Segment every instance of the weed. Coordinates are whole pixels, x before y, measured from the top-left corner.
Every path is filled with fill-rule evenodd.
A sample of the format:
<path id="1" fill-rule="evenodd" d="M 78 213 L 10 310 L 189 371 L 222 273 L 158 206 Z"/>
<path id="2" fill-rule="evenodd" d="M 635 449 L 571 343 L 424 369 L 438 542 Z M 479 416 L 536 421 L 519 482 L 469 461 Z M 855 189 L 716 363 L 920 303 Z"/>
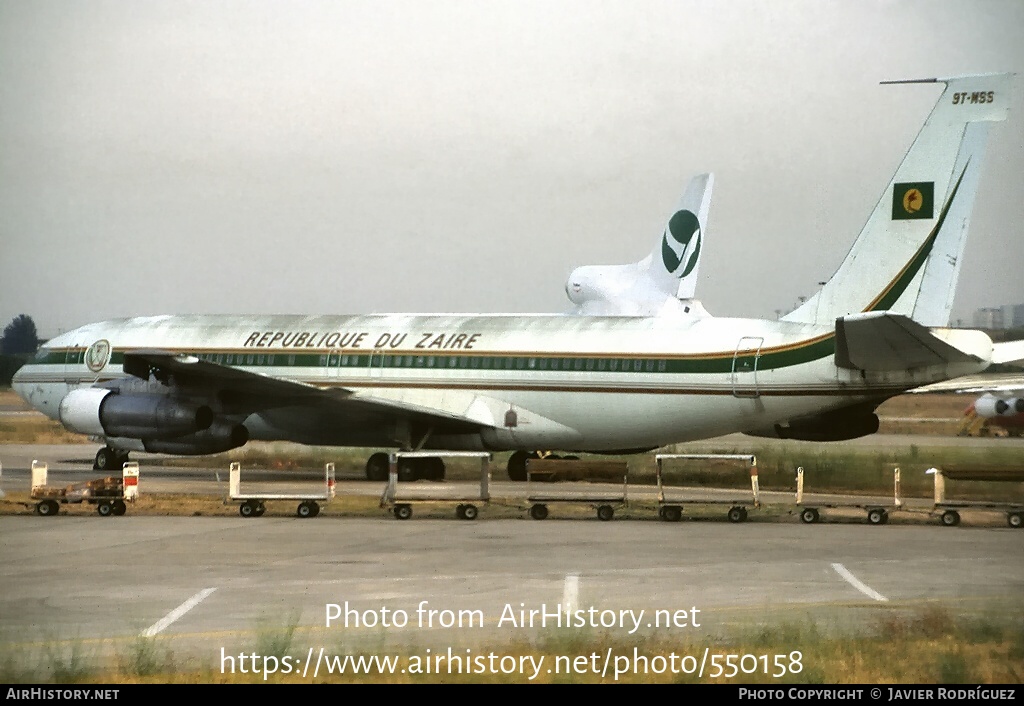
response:
<path id="1" fill-rule="evenodd" d="M 118 652 L 117 657 L 118 665 L 122 673 L 133 676 L 140 677 L 149 676 L 174 671 L 173 657 L 157 638 L 138 635 L 130 642 L 125 649 Z"/>

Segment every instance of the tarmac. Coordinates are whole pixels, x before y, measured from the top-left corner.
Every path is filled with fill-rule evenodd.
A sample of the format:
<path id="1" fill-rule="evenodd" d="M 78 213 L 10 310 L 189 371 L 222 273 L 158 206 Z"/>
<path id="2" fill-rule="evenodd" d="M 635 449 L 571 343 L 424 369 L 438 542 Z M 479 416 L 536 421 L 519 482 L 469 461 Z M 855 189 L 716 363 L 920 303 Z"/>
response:
<path id="1" fill-rule="evenodd" d="M 875 527 L 848 523 L 800 524 L 796 518 L 773 522 L 601 522 L 593 518 L 566 520 L 481 519 L 474 522 L 418 517 L 403 523 L 382 512 L 379 518 L 326 516 L 310 519 L 269 515 L 262 518 L 133 516 L 105 518 L 89 512 L 40 517 L 27 512 L 0 518 L 0 651 L 40 650 L 51 644 L 83 644 L 97 651 L 116 652 L 142 635 L 162 639 L 179 654 L 193 654 L 211 669 L 223 655 L 265 649 L 269 639 L 284 634 L 297 660 L 309 647 L 331 651 L 402 649 L 420 650 L 521 644 L 591 631 L 638 643 L 652 636 L 694 645 L 709 644 L 716 635 L 769 623 L 812 621 L 824 629 L 867 629 L 892 611 L 914 611 L 930 605 L 945 605 L 956 614 L 1021 610 L 1024 587 L 1024 532 L 1001 526 L 947 528 L 897 523 Z M 0 447 L 4 488 L 10 492 L 27 483 L 27 464 L 34 458 L 49 458 L 55 483 L 96 476 L 88 465 L 96 446 L 7 446 Z M 227 469 L 163 468 L 148 474 L 143 463 L 142 492 L 224 492 Z M 348 478 L 338 492 L 380 493 L 380 485 Z M 583 625 L 567 625 L 565 610 Z M 515 485 L 495 483 L 493 494 Z"/>

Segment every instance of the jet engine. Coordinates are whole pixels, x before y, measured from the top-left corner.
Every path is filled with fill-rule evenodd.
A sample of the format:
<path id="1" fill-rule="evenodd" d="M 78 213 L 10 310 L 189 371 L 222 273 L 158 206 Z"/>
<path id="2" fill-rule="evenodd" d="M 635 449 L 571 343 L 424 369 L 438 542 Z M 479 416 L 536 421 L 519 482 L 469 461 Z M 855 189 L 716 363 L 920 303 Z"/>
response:
<path id="1" fill-rule="evenodd" d="M 244 445 L 249 439 L 249 432 L 244 425 L 217 419 L 207 429 L 191 434 L 174 438 L 142 438 L 144 449 L 149 452 L 181 455 L 204 455 L 224 452 Z"/>
<path id="2" fill-rule="evenodd" d="M 861 437 L 876 433 L 879 428 L 879 420 L 872 407 L 858 406 L 832 411 L 817 415 L 792 419 L 785 424 L 775 424 L 770 428 L 744 432 L 749 436 L 824 442 L 829 441 L 842 441 Z"/>
<path id="3" fill-rule="evenodd" d="M 144 394 L 118 394 L 111 390 L 102 388 L 87 388 L 70 391 L 60 402 L 59 417 L 63 425 L 74 432 L 96 436 L 150 439 L 162 439 L 180 437 L 209 429 L 214 420 L 214 414 L 208 406 L 191 404 L 162 395 Z"/>
<path id="4" fill-rule="evenodd" d="M 1018 414 L 1024 413 L 1024 397 L 1002 399 L 990 394 L 986 394 L 974 402 L 974 408 L 977 415 L 984 418 L 991 418 L 999 416 L 1014 416 Z"/>

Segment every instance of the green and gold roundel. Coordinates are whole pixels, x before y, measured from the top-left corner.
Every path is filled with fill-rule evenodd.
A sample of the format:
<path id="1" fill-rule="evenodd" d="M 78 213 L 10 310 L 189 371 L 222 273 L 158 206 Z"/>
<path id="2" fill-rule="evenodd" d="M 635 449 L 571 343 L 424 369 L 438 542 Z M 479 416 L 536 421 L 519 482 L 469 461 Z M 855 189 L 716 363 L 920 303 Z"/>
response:
<path id="1" fill-rule="evenodd" d="M 892 210 L 892 220 L 923 219 L 932 219 L 934 214 L 934 182 L 915 182 L 913 183 L 894 183 Z"/>

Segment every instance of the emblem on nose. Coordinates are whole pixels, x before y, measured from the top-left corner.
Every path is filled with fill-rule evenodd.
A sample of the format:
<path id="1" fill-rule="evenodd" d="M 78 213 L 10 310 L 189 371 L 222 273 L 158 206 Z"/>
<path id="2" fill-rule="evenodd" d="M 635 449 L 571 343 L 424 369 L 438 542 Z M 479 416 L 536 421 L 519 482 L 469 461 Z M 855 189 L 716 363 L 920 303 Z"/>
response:
<path id="1" fill-rule="evenodd" d="M 107 340 L 102 339 L 95 342 L 87 349 L 84 357 L 86 364 L 90 371 L 95 372 L 101 371 L 109 361 L 111 352 L 111 346 Z"/>

